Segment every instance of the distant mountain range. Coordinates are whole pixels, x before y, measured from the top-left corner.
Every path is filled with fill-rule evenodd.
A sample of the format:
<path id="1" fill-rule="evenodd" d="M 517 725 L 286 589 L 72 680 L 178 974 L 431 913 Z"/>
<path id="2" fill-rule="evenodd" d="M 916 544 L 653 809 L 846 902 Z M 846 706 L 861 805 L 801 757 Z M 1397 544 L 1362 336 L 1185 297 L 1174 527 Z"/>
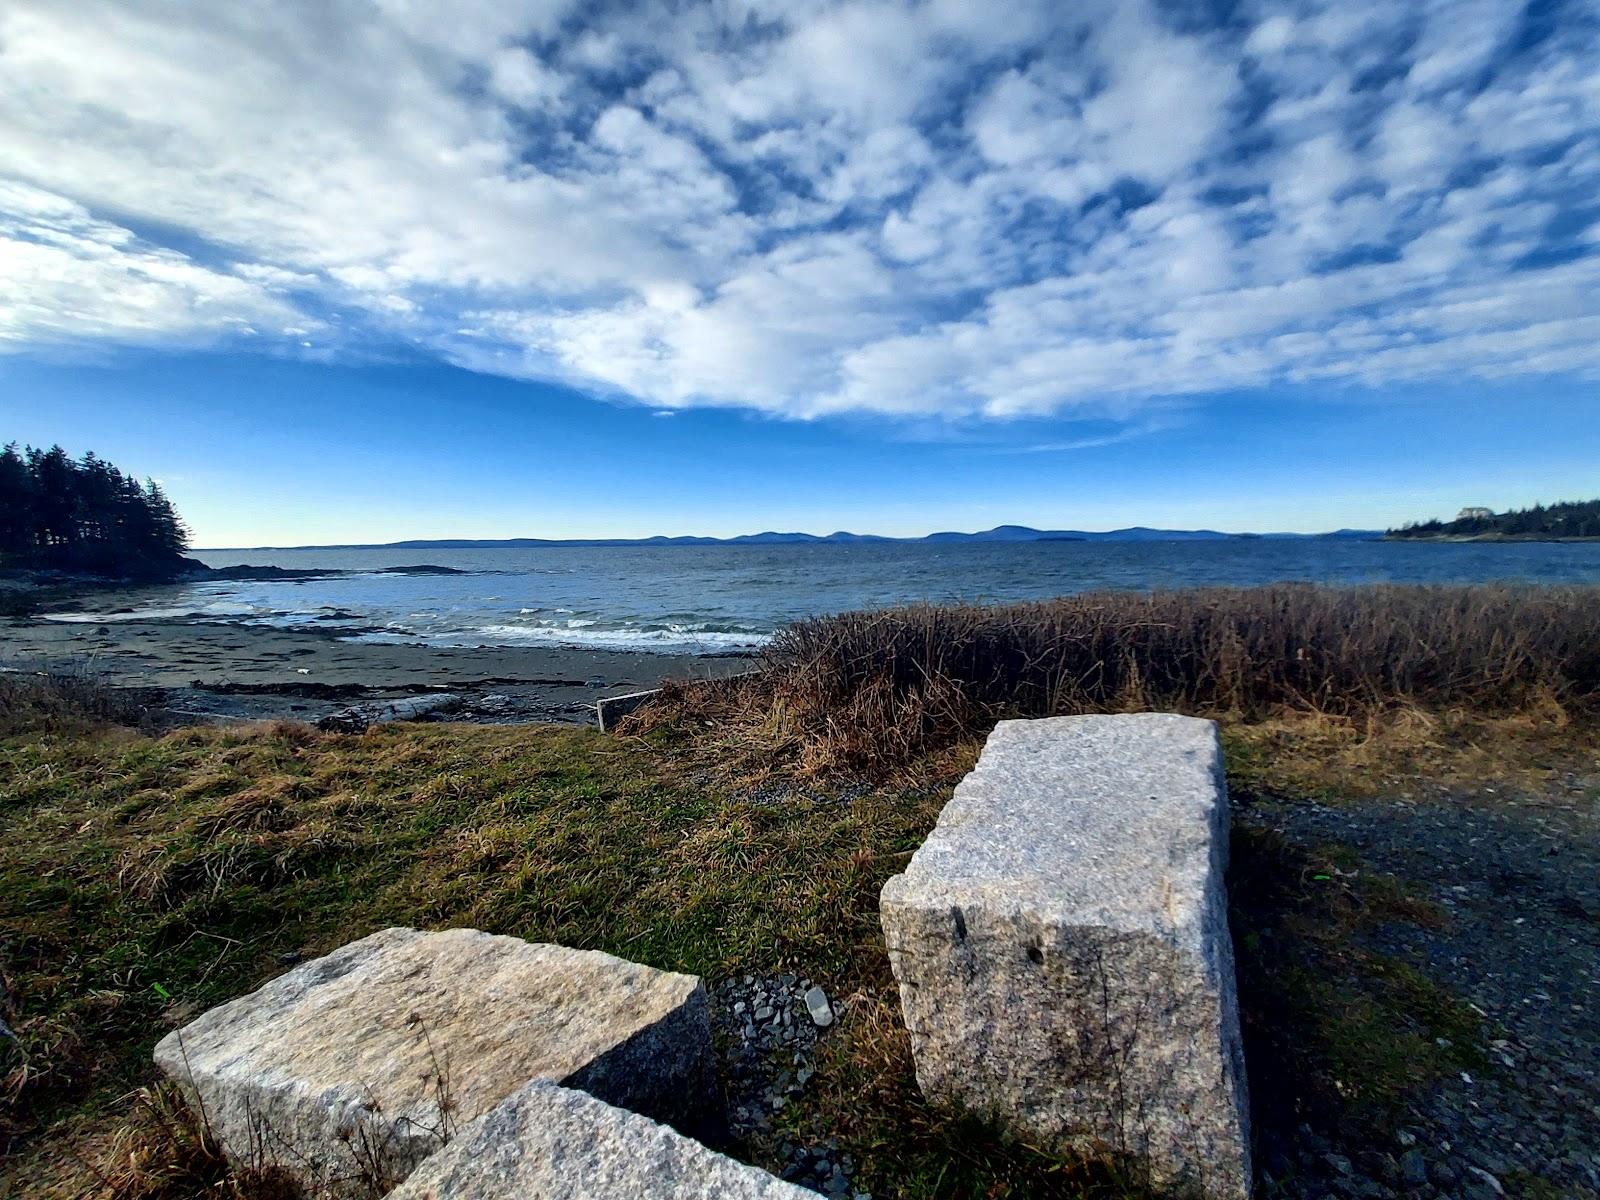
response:
<path id="1" fill-rule="evenodd" d="M 596 539 L 419 539 L 380 544 L 365 544 L 315 548 L 348 549 L 464 549 L 507 547 L 572 547 L 814 544 L 827 543 L 937 543 L 944 544 L 1064 541 L 1103 542 L 1216 541 L 1259 539 L 1318 539 L 1374 540 L 1384 537 L 1383 531 L 1344 529 L 1322 534 L 1274 533 L 1228 533 L 1212 530 L 1179 530 L 1132 527 L 1109 531 L 1041 530 L 1019 525 L 1003 525 L 976 533 L 938 532 L 922 537 L 897 538 L 840 531 L 825 535 L 794 532 L 764 532 L 725 538 L 696 536 Z M 278 549 L 283 547 L 256 547 L 252 549 Z"/>

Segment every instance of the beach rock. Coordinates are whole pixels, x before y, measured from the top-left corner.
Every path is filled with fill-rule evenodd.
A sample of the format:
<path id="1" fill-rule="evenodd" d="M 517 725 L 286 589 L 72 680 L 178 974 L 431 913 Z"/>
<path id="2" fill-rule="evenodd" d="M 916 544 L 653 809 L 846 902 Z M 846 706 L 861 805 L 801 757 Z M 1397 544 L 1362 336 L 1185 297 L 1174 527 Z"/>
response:
<path id="1" fill-rule="evenodd" d="M 286 1167 L 315 1194 L 360 1195 L 396 1184 L 458 1129 L 534 1079 L 564 1083 L 618 1105 L 695 1130 L 710 1110 L 712 1061 L 707 996 L 698 978 L 656 970 L 602 954 L 461 929 L 432 933 L 392 927 L 280 975 L 253 993 L 213 1009 L 157 1044 L 157 1065 L 188 1090 L 226 1151 L 238 1161 Z"/>
<path id="2" fill-rule="evenodd" d="M 855 1173 L 854 1159 L 842 1149 L 837 1139 L 781 1134 L 774 1128 L 777 1115 L 788 1105 L 801 1100 L 816 1072 L 815 1059 L 822 1041 L 831 1030 L 814 1024 L 805 997 L 815 988 L 811 980 L 788 974 L 774 977 L 743 976 L 724 979 L 711 994 L 713 1031 L 723 1061 L 719 1075 L 724 1085 L 727 1107 L 727 1133 L 735 1142 L 772 1145 L 780 1177 L 812 1188 L 837 1175 L 849 1181 Z M 842 998 L 831 1004 L 835 1027 L 847 1008 Z M 758 1020 L 756 1014 L 762 1009 L 770 1015 Z"/>
<path id="3" fill-rule="evenodd" d="M 814 1194 L 725 1156 L 650 1119 L 601 1102 L 581 1092 L 540 1082 L 522 1089 L 460 1131 L 450 1144 L 427 1160 L 390 1196 L 390 1200 L 531 1200 L 537 1196 L 573 1200 L 639 1200 L 709 1198 L 721 1200 L 814 1200 Z"/>
<path id="4" fill-rule="evenodd" d="M 1057 1150 L 1106 1148 L 1142 1159 L 1157 1186 L 1197 1189 L 1209 1197 L 1245 1197 L 1250 1189 L 1248 1109 L 1224 882 L 1229 816 L 1217 730 L 1212 722 L 1163 713 L 1001 722 L 904 874 L 887 881 L 880 900 L 883 926 L 923 1093 L 989 1117 Z"/>
<path id="5" fill-rule="evenodd" d="M 824 1028 L 832 1024 L 834 1015 L 826 993 L 821 987 L 814 986 L 806 991 L 803 998 L 809 1015 L 816 1026 Z"/>
<path id="6" fill-rule="evenodd" d="M 463 704 L 462 697 L 453 693 L 435 693 L 389 701 L 380 701 L 354 705 L 325 716 L 316 723 L 319 729 L 332 732 L 361 732 L 373 724 L 398 721 L 411 721 L 435 718 Z"/>
<path id="7" fill-rule="evenodd" d="M 1419 1187 L 1427 1183 L 1427 1167 L 1425 1159 L 1421 1151 L 1414 1148 L 1402 1155 L 1399 1166 L 1406 1186 Z"/>

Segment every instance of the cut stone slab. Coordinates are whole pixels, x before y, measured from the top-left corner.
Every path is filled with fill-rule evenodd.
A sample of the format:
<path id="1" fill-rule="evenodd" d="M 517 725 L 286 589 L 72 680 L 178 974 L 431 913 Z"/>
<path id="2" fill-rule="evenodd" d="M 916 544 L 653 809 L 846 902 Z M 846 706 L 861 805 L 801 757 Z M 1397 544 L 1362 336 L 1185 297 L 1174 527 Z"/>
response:
<path id="1" fill-rule="evenodd" d="M 255 992 L 212 1009 L 157 1044 L 155 1062 L 188 1090 L 226 1151 L 239 1162 L 284 1166 L 315 1195 L 376 1195 L 402 1179 L 452 1134 L 534 1079 L 563 1083 L 633 1110 L 695 1130 L 710 1108 L 712 1069 L 708 1000 L 698 977 L 660 971 L 607 955 L 461 929 L 430 933 L 391 927 L 278 976 Z"/>
<path id="2" fill-rule="evenodd" d="M 521 1090 L 459 1132 L 448 1145 L 425 1161 L 387 1200 L 654 1200 L 702 1198 L 728 1200 L 817 1200 L 815 1195 L 759 1169 L 736 1161 L 647 1118 L 601 1102 L 582 1092 L 538 1082 Z"/>
<path id="3" fill-rule="evenodd" d="M 923 1094 L 987 1116 L 1059 1151 L 1109 1151 L 1142 1159 L 1156 1185 L 1195 1189 L 1210 1197 L 1248 1197 L 1250 1189 L 1248 1106 L 1225 891 L 1229 814 L 1217 729 L 1210 721 L 1154 713 L 1001 722 L 904 874 L 888 880 L 881 893 L 881 919 Z"/>

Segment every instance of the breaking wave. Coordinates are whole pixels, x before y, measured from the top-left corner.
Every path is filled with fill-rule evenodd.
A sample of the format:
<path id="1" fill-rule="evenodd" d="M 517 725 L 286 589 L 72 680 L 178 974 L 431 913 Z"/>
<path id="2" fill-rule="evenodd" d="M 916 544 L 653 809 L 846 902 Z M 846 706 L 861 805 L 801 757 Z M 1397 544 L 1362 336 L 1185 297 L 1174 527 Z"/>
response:
<path id="1" fill-rule="evenodd" d="M 460 629 L 425 631 L 395 627 L 364 632 L 346 639 L 351 641 L 457 647 L 540 645 L 595 649 L 632 650 L 706 654 L 758 649 L 770 641 L 770 632 L 699 625 L 653 625 L 625 622 L 606 626 L 595 620 L 574 619 L 570 621 L 533 624 L 489 624 Z"/>

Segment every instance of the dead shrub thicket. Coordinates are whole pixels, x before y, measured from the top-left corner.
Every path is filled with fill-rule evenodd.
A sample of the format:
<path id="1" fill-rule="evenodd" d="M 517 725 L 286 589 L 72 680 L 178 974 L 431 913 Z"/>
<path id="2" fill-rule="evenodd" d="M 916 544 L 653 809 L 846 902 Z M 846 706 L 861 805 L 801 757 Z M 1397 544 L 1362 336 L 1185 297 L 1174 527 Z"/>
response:
<path id="1" fill-rule="evenodd" d="M 998 719 L 1151 709 L 1260 718 L 1295 710 L 1352 719 L 1406 707 L 1503 717 L 1536 709 L 1579 715 L 1595 711 L 1600 690 L 1600 588 L 1521 586 L 1325 586 L 1286 584 L 1255 588 L 1082 594 L 1043 602 L 990 606 L 915 606 L 808 619 L 781 630 L 765 652 L 762 672 L 743 680 L 679 687 L 632 719 L 637 730 L 688 719 L 760 727 L 820 765 L 860 769 L 885 766 L 983 732 Z"/>

